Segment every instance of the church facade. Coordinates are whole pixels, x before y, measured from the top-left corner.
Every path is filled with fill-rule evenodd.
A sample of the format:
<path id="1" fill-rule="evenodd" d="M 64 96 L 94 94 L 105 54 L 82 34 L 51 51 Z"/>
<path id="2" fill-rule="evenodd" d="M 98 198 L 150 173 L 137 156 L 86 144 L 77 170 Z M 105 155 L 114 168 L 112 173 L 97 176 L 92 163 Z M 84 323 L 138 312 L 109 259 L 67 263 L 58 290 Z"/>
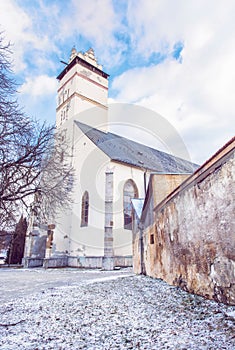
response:
<path id="1" fill-rule="evenodd" d="M 133 214 L 132 199 L 142 200 L 146 197 L 148 182 L 151 174 L 166 174 L 170 185 L 162 188 L 162 196 L 166 196 L 174 186 L 178 185 L 195 171 L 196 166 L 190 162 L 133 141 L 110 132 L 109 127 L 108 92 L 108 74 L 103 71 L 96 58 L 92 49 L 82 53 L 72 49 L 70 60 L 58 77 L 58 102 L 56 112 L 56 128 L 65 135 L 72 156 L 71 160 L 75 171 L 75 181 L 73 191 L 73 203 L 70 208 L 58 213 L 53 222 L 43 227 L 33 227 L 27 236 L 24 261 L 26 266 L 43 266 L 48 267 L 67 266 L 112 269 L 118 266 L 132 266 L 132 220 Z"/>

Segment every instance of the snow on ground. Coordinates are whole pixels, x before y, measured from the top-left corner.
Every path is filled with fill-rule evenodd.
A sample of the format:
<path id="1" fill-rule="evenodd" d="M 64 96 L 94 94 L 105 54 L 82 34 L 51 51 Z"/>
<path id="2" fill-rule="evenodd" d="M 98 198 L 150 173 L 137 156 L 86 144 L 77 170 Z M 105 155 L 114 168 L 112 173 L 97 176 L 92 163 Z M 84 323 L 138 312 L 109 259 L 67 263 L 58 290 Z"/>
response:
<path id="1" fill-rule="evenodd" d="M 162 281 L 144 276 L 135 276 L 127 270 L 108 272 L 103 271 L 53 270 L 30 270 L 4 271 L 0 270 L 0 281 L 2 288 L 3 301 L 0 307 L 0 350 L 39 350 L 92 349 L 96 350 L 115 349 L 172 349 L 219 350 L 224 349 L 235 350 L 235 307 L 228 306 L 211 301 L 187 293 Z M 16 293 L 18 285 L 18 295 L 9 293 L 10 285 Z"/>

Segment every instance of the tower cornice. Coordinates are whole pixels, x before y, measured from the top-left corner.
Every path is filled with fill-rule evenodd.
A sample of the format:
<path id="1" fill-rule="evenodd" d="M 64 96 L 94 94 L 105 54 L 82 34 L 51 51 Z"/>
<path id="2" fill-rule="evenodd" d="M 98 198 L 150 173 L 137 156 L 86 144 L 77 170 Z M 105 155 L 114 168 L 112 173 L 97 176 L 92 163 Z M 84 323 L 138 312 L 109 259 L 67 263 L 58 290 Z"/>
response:
<path id="1" fill-rule="evenodd" d="M 76 56 L 64 69 L 57 77 L 58 80 L 61 80 L 69 71 L 69 70 L 77 64 L 79 63 L 80 65 L 101 76 L 107 79 L 108 79 L 109 76 L 110 75 L 104 72 L 100 69 L 91 64 L 85 60 L 78 56 Z"/>

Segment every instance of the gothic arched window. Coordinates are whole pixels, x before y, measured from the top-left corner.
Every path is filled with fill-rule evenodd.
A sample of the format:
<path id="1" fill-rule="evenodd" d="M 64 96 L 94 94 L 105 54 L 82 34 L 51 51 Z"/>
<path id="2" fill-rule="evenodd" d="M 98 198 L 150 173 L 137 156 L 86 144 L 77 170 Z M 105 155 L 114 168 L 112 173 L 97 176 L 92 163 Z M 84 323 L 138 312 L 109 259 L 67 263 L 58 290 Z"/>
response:
<path id="1" fill-rule="evenodd" d="M 137 198 L 138 196 L 138 190 L 136 185 L 134 181 L 130 179 L 125 182 L 123 190 L 123 199 L 124 219 L 124 229 L 128 229 L 131 230 L 132 228 L 132 210 L 131 199 L 133 198 Z"/>
<path id="2" fill-rule="evenodd" d="M 83 227 L 88 226 L 88 222 L 89 206 L 89 195 L 87 191 L 85 191 L 82 198 L 82 202 L 81 217 L 81 227 Z"/>

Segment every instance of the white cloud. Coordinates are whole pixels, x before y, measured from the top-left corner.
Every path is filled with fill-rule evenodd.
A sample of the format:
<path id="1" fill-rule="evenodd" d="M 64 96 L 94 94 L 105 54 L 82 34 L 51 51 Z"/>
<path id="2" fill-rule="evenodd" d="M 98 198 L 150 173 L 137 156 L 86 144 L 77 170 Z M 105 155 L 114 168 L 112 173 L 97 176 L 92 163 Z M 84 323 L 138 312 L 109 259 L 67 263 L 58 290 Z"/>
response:
<path id="1" fill-rule="evenodd" d="M 112 0 L 88 0 L 84 3 L 83 1 L 72 0 L 71 2 L 70 13 L 61 18 L 60 27 L 60 32 L 63 37 L 68 37 L 72 35 L 81 35 L 91 42 L 101 63 L 109 67 L 119 63 L 122 58 L 123 51 L 126 49 L 126 43 L 116 38 L 115 34 L 123 32 L 125 29 L 121 22 L 121 14 L 115 11 Z"/>
<path id="2" fill-rule="evenodd" d="M 232 0 L 223 1 L 183 0 L 139 0 L 117 1 L 105 0 L 67 1 L 65 7 L 63 2 L 38 0 L 37 2 L 25 2 L 21 0 L 0 1 L 0 16 L 1 30 L 5 30 L 6 38 L 13 43 L 15 70 L 27 77 L 21 89 L 22 93 L 37 97 L 56 92 L 56 80 L 51 75 L 59 56 L 66 58 L 68 46 L 77 43 L 90 42 L 94 49 L 99 62 L 108 68 L 119 68 L 121 62 L 137 62 L 136 68 L 130 69 L 114 79 L 111 91 L 115 89 L 117 95 L 115 99 L 127 103 L 137 103 L 157 111 L 171 122 L 184 137 L 195 161 L 203 161 L 232 136 L 232 125 L 234 117 L 235 45 L 235 24 L 234 20 L 235 4 Z M 138 62 L 148 61 L 152 54 L 157 52 L 166 55 L 167 59 L 157 66 L 149 65 L 138 67 Z M 171 57 L 174 45 L 180 41 L 185 45 L 182 54 L 182 65 Z M 78 50 L 87 49 L 78 46 Z"/>
<path id="3" fill-rule="evenodd" d="M 74 26 L 88 37 L 94 40 L 99 44 L 103 44 L 109 40 L 112 35 L 113 30 L 120 26 L 115 15 L 111 0 L 86 0 L 86 6 L 84 6 L 84 2 L 73 0 L 72 2 L 75 10 L 74 15 L 74 19 L 77 18 L 77 20 L 70 25 Z M 108 44 L 113 44 L 112 42 L 108 42 Z"/>
<path id="4" fill-rule="evenodd" d="M 45 21 L 46 17 L 40 19 L 40 11 L 31 11 L 24 8 L 15 0 L 9 0 L 7 1 L 0 1 L 0 29 L 3 33 L 4 38 L 12 44 L 13 58 L 13 68 L 16 73 L 21 72 L 29 67 L 26 61 L 31 59 L 32 63 L 37 59 L 40 63 L 43 59 L 43 64 L 45 65 L 44 53 L 48 51 L 56 50 L 54 43 L 48 35 L 49 33 L 38 23 Z M 37 56 L 40 51 L 40 61 Z"/>
<path id="5" fill-rule="evenodd" d="M 21 40 L 22 38 L 22 34 L 25 30 L 31 26 L 31 20 L 27 15 L 21 8 L 17 6 L 15 2 L 10 0 L 11 1 L 0 1 L 0 22 L 1 24 L 0 29 L 3 33 L 3 36 L 15 46 L 13 47 L 14 53 L 14 67 L 16 71 L 25 69 L 25 65 L 22 58 L 24 52 L 23 47 Z M 21 43 L 21 45 L 18 44 Z"/>
<path id="6" fill-rule="evenodd" d="M 57 87 L 58 83 L 54 77 L 50 77 L 46 75 L 39 75 L 41 76 L 32 77 L 28 77 L 26 78 L 26 82 L 21 86 L 20 91 L 23 94 L 27 94 L 32 96 L 33 97 L 46 96 L 55 94 Z"/>
<path id="7" fill-rule="evenodd" d="M 132 69 L 115 78 L 113 82 L 113 88 L 118 92 L 116 97 L 118 101 L 134 102 L 155 110 L 168 119 L 181 133 L 190 149 L 195 160 L 200 162 L 206 159 L 233 135 L 231 127 L 234 119 L 234 89 L 235 73 L 234 69 L 235 55 L 235 27 L 233 15 L 235 8 L 234 2 L 228 0 L 225 7 L 223 2 L 181 1 L 144 1 L 129 1 L 129 28 L 134 46 L 139 55 L 150 56 L 152 52 L 163 50 L 169 57 L 175 43 L 179 41 L 184 42 L 184 48 L 182 52 L 182 64 L 170 57 L 159 65 Z"/>
<path id="8" fill-rule="evenodd" d="M 120 34 L 125 29 L 121 22 L 121 13 L 114 11 L 112 0 L 93 0 L 81 1 L 71 0 L 66 2 L 66 8 L 62 2 L 47 2 L 43 0 L 26 4 L 22 1 L 12 0 L 0 1 L 0 21 L 2 30 L 5 31 L 6 39 L 13 43 L 14 59 L 14 70 L 18 73 L 28 68 L 29 62 L 36 67 L 42 72 L 44 67 L 50 68 L 48 65 L 48 58 L 53 52 L 60 57 L 66 56 L 67 52 L 61 51 L 61 47 L 66 45 L 71 41 L 71 46 L 76 43 L 76 38 L 80 39 L 82 37 L 91 42 L 100 61 L 107 66 L 112 66 L 121 61 L 123 52 L 126 48 L 126 43 L 116 38 L 116 33 Z M 85 48 L 78 47 L 78 51 Z"/>

